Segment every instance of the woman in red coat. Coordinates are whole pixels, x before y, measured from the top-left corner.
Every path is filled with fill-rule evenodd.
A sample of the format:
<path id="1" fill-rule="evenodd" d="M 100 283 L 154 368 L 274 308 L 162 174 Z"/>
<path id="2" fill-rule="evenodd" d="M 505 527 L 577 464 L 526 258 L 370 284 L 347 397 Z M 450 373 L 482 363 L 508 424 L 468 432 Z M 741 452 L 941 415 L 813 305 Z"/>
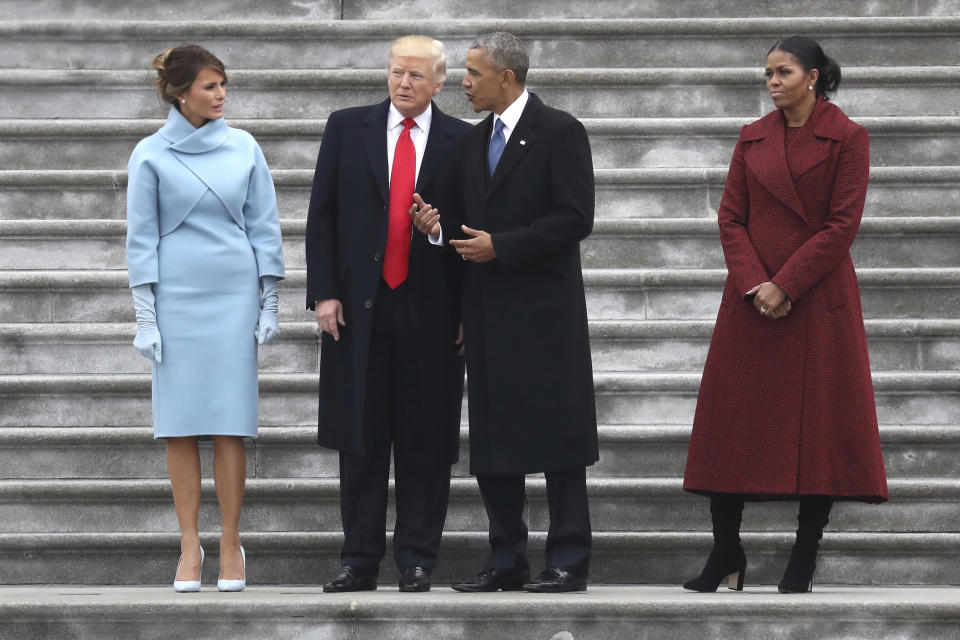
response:
<path id="1" fill-rule="evenodd" d="M 715 543 L 701 575 L 683 586 L 695 591 L 714 591 L 725 577 L 733 588 L 742 589 L 746 558 L 738 536 L 744 500 L 799 500 L 797 537 L 779 591 L 786 593 L 810 591 L 818 546 L 834 499 L 881 503 L 888 498 L 857 278 L 849 252 L 860 224 L 869 174 L 868 133 L 827 100 L 840 84 L 840 67 L 811 39 L 794 36 L 774 44 L 766 58 L 766 86 L 777 109 L 743 129 L 733 155 L 718 216 L 728 276 L 702 379 L 685 472 L 684 490 L 709 496 Z"/>

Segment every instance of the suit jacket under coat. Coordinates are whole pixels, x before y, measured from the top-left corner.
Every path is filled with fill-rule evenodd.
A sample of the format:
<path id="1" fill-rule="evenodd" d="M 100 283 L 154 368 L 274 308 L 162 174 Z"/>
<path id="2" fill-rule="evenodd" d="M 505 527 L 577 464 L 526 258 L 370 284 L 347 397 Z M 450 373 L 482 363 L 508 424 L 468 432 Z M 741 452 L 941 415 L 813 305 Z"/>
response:
<path id="1" fill-rule="evenodd" d="M 224 118 L 212 120 L 197 129 L 175 108 L 171 106 L 167 122 L 155 133 L 137 143 L 128 164 L 127 215 L 127 257 L 130 287 L 159 281 L 158 247 L 161 237 L 173 232 L 191 212 L 208 189 L 215 193 L 240 228 L 244 229 L 255 255 L 259 276 L 274 276 L 282 280 L 285 275 L 280 227 L 272 178 L 260 147 L 249 133 L 228 126 Z"/>
<path id="2" fill-rule="evenodd" d="M 442 221 L 445 238 L 463 237 L 459 223 L 491 233 L 498 259 L 484 264 L 470 263 L 463 299 L 470 419 L 470 467 L 473 474 L 515 474 L 564 469 L 593 464 L 598 458 L 597 434 L 591 359 L 579 242 L 591 232 L 594 215 L 594 179 L 590 145 L 583 125 L 569 114 L 546 106 L 533 93 L 509 139 L 492 178 L 488 176 L 487 151 L 493 119 L 492 114 L 472 129 L 458 148 L 463 219 Z"/>
<path id="3" fill-rule="evenodd" d="M 378 104 L 336 111 L 328 118 L 319 153 L 308 214 L 306 241 L 307 278 L 306 307 L 313 309 L 315 300 L 338 298 L 343 306 L 346 326 L 340 328 L 339 342 L 324 332 L 321 345 L 318 433 L 319 445 L 360 455 L 368 450 L 376 426 L 364 423 L 364 406 L 373 306 L 382 276 L 382 259 L 386 242 L 389 203 L 386 129 L 389 99 Z M 443 247 L 433 246 L 414 227 L 407 285 L 411 287 L 414 318 L 420 350 L 419 373 L 423 391 L 420 401 L 425 448 L 434 446 L 453 463 L 458 458 L 460 414 L 463 390 L 463 359 L 456 355 L 455 341 L 460 318 L 458 294 L 465 265 Z M 446 214 L 452 205 L 452 183 L 448 154 L 471 125 L 441 112 L 434 104 L 429 135 L 417 179 L 416 190 L 428 202 Z"/>
<path id="4" fill-rule="evenodd" d="M 683 485 L 689 491 L 742 493 L 754 498 L 788 498 L 803 494 L 825 494 L 844 499 L 880 502 L 888 498 L 858 285 L 849 251 L 861 219 L 869 175 L 869 144 L 866 130 L 848 119 L 840 109 L 821 98 L 792 146 L 790 164 L 798 175 L 792 179 L 785 151 L 785 121 L 779 109 L 743 128 L 734 153 L 718 215 L 723 249 L 729 273 L 702 379 Z M 794 305 L 788 317 L 774 321 L 760 317 L 745 294 L 755 285 L 771 280 L 785 290 Z"/>

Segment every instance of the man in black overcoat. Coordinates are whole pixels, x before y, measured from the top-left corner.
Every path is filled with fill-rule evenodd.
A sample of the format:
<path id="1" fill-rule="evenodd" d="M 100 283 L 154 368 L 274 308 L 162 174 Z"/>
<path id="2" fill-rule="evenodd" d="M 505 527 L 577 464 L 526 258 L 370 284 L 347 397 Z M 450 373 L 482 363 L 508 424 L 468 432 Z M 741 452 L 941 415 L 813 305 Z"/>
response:
<path id="1" fill-rule="evenodd" d="M 380 561 L 384 555 L 389 468 L 393 448 L 396 511 L 393 546 L 402 591 L 429 591 L 447 508 L 451 464 L 458 459 L 458 437 L 463 387 L 463 358 L 458 354 L 459 294 L 465 264 L 447 248 L 432 245 L 412 226 L 411 211 L 414 189 L 443 211 L 455 194 L 448 156 L 470 125 L 441 112 L 431 101 L 441 90 L 446 72 L 443 44 L 418 35 L 394 41 L 387 63 L 389 98 L 378 104 L 341 110 L 329 115 L 319 153 L 308 215 L 306 236 L 307 308 L 313 309 L 322 334 L 320 366 L 318 444 L 340 451 L 340 499 L 344 538 L 339 575 L 323 587 L 328 592 L 375 590 Z"/>
<path id="2" fill-rule="evenodd" d="M 490 523 L 491 557 L 486 567 L 471 581 L 452 585 L 459 591 L 527 590 L 541 592 L 583 591 L 587 585 L 591 540 L 585 470 L 599 458 L 589 338 L 579 244 L 591 232 L 594 214 L 594 185 L 591 152 L 584 126 L 570 114 L 548 107 L 523 87 L 529 62 L 523 44 L 512 34 L 496 33 L 480 37 L 468 50 L 463 88 L 475 111 L 493 112 L 467 134 L 458 148 L 460 205 L 447 215 L 438 207 L 419 207 L 414 221 L 433 243 L 450 245 L 469 266 L 463 298 L 463 311 L 469 402 L 471 472 L 476 475 Z M 525 500 L 524 475 L 545 472 L 550 516 L 545 570 L 531 582 L 525 552 L 528 532 L 522 516 Z"/>

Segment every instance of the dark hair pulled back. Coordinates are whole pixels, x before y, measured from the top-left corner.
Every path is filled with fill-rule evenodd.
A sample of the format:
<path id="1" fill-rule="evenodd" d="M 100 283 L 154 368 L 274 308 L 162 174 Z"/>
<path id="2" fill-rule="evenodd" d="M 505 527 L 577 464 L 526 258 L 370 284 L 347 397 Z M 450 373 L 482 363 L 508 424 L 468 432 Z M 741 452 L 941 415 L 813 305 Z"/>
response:
<path id="1" fill-rule="evenodd" d="M 152 61 L 152 68 L 157 71 L 157 79 L 152 83 L 157 89 L 161 102 L 172 104 L 179 110 L 180 106 L 178 96 L 185 91 L 192 85 L 200 71 L 206 68 L 212 68 L 221 74 L 226 82 L 227 76 L 224 64 L 213 54 L 199 45 L 185 45 L 168 49 L 154 57 Z"/>
<path id="2" fill-rule="evenodd" d="M 792 36 L 777 42 L 770 49 L 767 55 L 776 50 L 781 50 L 794 56 L 807 72 L 817 68 L 819 73 L 815 88 L 816 95 L 822 95 L 827 99 L 838 90 L 841 80 L 841 70 L 838 63 L 826 55 L 820 45 L 813 39 L 801 36 Z"/>

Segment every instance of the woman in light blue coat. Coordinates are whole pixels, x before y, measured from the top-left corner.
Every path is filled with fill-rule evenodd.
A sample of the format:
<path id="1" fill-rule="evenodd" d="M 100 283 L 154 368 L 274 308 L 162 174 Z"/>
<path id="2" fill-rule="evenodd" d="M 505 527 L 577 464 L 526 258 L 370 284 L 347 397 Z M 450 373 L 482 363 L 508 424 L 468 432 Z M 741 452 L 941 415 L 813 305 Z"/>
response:
<path id="1" fill-rule="evenodd" d="M 181 535 L 181 555 L 173 588 L 179 591 L 199 591 L 203 554 L 198 535 L 198 513 L 201 495 L 201 472 L 197 439 L 214 440 L 214 477 L 223 521 L 218 588 L 224 592 L 245 588 L 245 556 L 238 529 L 245 482 L 244 437 L 257 437 L 258 423 L 257 345 L 273 341 L 278 335 L 276 282 L 285 276 L 274 186 L 261 150 L 249 133 L 228 127 L 223 117 L 227 78 L 223 63 L 202 47 L 192 45 L 167 50 L 152 61 L 159 76 L 155 82 L 162 100 L 172 105 L 165 126 L 138 144 L 129 160 L 127 259 L 138 324 L 134 346 L 151 361 L 154 437 L 166 439 L 167 463 Z"/>

